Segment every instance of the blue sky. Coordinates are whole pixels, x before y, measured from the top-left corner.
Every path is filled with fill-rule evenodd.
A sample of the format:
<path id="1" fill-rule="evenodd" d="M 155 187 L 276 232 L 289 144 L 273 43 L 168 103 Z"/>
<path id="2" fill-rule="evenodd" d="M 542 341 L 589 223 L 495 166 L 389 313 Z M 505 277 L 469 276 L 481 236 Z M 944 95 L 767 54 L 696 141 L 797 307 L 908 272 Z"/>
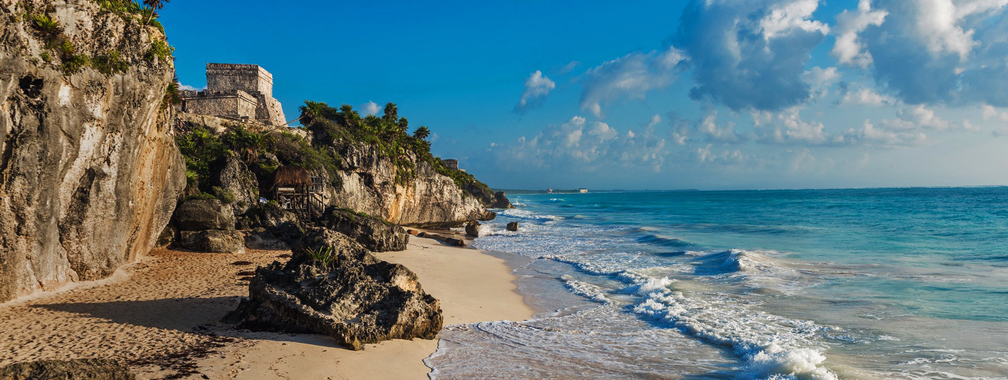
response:
<path id="1" fill-rule="evenodd" d="M 218 1 L 174 1 L 166 5 L 161 17 L 175 51 L 177 73 L 184 85 L 204 87 L 206 62 L 259 64 L 274 74 L 274 92 L 291 120 L 305 99 L 351 105 L 363 113 L 393 101 L 413 127 L 429 126 L 435 155 L 459 159 L 461 166 L 495 188 L 730 189 L 1006 185 L 1008 176 L 1008 0 L 750 0 L 592 2 L 588 1 L 440 2 Z"/>

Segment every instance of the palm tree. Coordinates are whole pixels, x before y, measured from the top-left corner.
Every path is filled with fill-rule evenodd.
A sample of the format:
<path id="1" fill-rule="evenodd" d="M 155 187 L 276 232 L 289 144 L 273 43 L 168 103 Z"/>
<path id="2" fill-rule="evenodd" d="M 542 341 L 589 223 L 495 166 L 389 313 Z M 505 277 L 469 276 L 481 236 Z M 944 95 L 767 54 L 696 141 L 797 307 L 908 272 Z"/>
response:
<path id="1" fill-rule="evenodd" d="M 430 133 L 429 129 L 425 126 L 422 126 L 415 130 L 413 134 L 414 138 L 421 140 L 425 140 L 429 137 Z"/>
<path id="2" fill-rule="evenodd" d="M 150 8 L 150 12 L 149 12 L 147 20 L 146 19 L 145 24 L 150 22 L 156 15 L 157 10 L 163 9 L 164 5 L 171 0 L 143 0 L 143 4 L 144 4 Z"/>

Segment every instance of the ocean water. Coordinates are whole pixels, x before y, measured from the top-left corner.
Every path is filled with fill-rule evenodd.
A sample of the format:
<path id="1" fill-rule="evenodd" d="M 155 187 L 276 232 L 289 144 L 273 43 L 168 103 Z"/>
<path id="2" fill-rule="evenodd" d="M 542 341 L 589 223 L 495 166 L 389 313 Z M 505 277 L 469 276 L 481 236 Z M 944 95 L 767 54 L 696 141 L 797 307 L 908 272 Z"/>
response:
<path id="1" fill-rule="evenodd" d="M 503 378 L 776 379 L 1008 379 L 1008 188 L 930 188 L 834 190 L 623 192 L 576 194 L 509 194 L 517 208 L 500 211 L 496 220 L 484 224 L 474 246 L 509 258 L 517 268 L 519 290 L 540 313 L 529 321 L 510 321 L 450 326 L 444 331 L 438 351 L 426 360 L 435 379 Z M 518 232 L 505 231 L 505 224 L 516 220 L 521 225 Z"/>

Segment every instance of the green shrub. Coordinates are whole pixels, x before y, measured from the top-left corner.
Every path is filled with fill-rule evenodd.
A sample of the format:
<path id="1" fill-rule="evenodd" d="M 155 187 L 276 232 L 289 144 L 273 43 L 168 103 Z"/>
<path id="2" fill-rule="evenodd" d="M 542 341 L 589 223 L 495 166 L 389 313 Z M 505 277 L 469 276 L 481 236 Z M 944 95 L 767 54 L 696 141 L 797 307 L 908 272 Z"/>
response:
<path id="1" fill-rule="evenodd" d="M 144 58 L 150 62 L 153 62 L 158 59 L 167 62 L 170 58 L 174 51 L 174 48 L 169 45 L 164 41 L 159 39 L 154 39 L 152 43 L 150 48 L 145 55 Z"/>
<path id="2" fill-rule="evenodd" d="M 45 36 L 48 41 L 60 35 L 61 32 L 59 22 L 51 18 L 46 14 L 36 14 L 30 16 L 31 23 L 32 27 Z"/>
<path id="3" fill-rule="evenodd" d="M 206 200 L 213 199 L 217 199 L 217 197 L 211 194 L 201 192 L 201 193 L 196 194 L 187 196 L 182 199 L 182 201 L 193 200 L 199 199 Z"/>
<path id="4" fill-rule="evenodd" d="M 82 70 L 89 63 L 89 59 L 87 55 L 81 54 L 76 54 L 64 59 L 62 66 L 62 71 L 67 75 L 73 74 L 78 72 Z"/>
<path id="5" fill-rule="evenodd" d="M 337 255 L 332 247 L 326 247 L 317 249 L 307 248 L 304 252 L 309 255 L 312 260 L 321 264 L 326 268 L 333 268 L 337 264 L 336 261 Z"/>
<path id="6" fill-rule="evenodd" d="M 106 75 L 109 75 L 119 73 L 125 73 L 129 68 L 129 63 L 122 59 L 117 51 L 111 51 L 103 55 L 96 56 L 92 61 L 92 66 L 100 72 Z"/>
<path id="7" fill-rule="evenodd" d="M 45 62 L 47 63 L 51 63 L 52 59 L 52 58 L 48 52 L 44 51 L 40 54 L 41 59 Z"/>
<path id="8" fill-rule="evenodd" d="M 234 194 L 230 192 L 225 190 L 222 188 L 217 186 L 213 186 L 211 190 L 213 195 L 223 203 L 226 204 L 231 204 L 235 202 L 236 198 Z"/>

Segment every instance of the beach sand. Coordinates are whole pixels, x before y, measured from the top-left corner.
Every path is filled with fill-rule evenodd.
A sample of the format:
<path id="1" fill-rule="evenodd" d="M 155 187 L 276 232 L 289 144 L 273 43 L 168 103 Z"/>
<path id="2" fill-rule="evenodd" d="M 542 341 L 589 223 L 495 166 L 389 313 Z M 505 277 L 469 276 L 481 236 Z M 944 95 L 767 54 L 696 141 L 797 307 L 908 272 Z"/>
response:
<path id="1" fill-rule="evenodd" d="M 243 254 L 210 254 L 159 249 L 110 279 L 0 305 L 0 366 L 23 361 L 98 357 L 126 361 L 140 378 L 160 378 L 181 373 L 190 378 L 231 379 L 424 379 L 429 371 L 422 361 L 437 349 L 437 340 L 395 340 L 367 346 L 361 351 L 346 350 L 326 336 L 240 331 L 218 321 L 236 307 L 240 296 L 247 296 L 247 277 L 256 266 L 285 258 L 289 251 L 248 250 Z M 534 313 L 515 291 L 514 277 L 504 261 L 476 250 L 449 247 L 430 239 L 411 237 L 407 251 L 375 254 L 379 258 L 407 266 L 417 274 L 423 289 L 440 300 L 446 325 L 498 320 L 524 320 Z"/>

